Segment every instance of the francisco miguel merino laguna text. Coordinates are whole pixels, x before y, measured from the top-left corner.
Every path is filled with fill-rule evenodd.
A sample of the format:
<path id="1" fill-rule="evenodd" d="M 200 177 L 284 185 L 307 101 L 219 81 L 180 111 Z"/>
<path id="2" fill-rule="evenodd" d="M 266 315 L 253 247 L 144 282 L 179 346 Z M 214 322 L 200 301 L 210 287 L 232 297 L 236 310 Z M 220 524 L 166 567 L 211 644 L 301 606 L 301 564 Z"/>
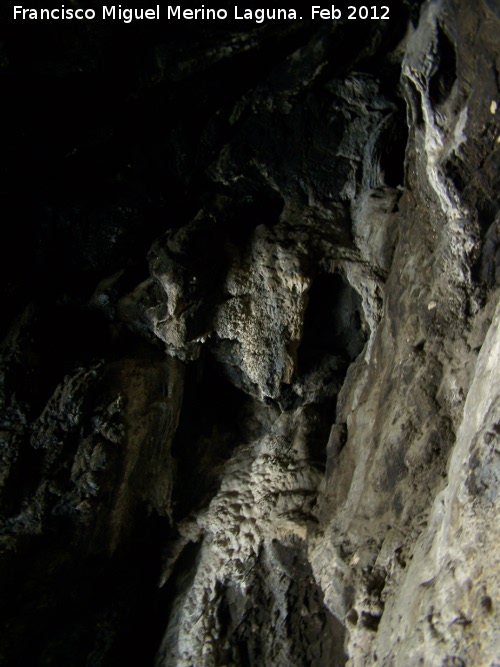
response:
<path id="1" fill-rule="evenodd" d="M 96 18 L 96 10 L 61 6 L 57 8 L 43 8 L 37 9 L 15 5 L 13 9 L 13 18 L 24 20 L 92 20 Z M 152 20 L 160 18 L 160 5 L 150 8 L 127 8 L 120 5 L 102 6 L 101 19 L 121 20 L 125 23 L 130 23 L 135 20 Z M 293 20 L 302 19 L 294 9 L 275 8 L 271 9 L 251 9 L 234 6 L 233 19 L 252 20 L 257 23 L 262 23 L 267 20 Z M 207 8 L 203 5 L 199 8 L 193 9 L 183 8 L 179 6 L 166 6 L 167 19 L 202 20 L 225 20 L 230 16 L 225 8 Z M 348 19 L 389 19 L 389 6 L 348 6 L 346 14 Z M 333 5 L 329 7 L 311 6 L 310 19 L 337 20 L 342 18 L 343 11 Z"/>

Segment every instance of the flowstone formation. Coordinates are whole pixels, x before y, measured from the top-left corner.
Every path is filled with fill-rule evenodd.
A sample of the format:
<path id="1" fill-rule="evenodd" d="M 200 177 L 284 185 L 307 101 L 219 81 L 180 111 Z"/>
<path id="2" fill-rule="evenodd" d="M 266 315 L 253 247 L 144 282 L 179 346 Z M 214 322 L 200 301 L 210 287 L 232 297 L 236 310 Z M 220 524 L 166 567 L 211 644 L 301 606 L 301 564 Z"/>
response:
<path id="1" fill-rule="evenodd" d="M 1 664 L 82 665 L 150 664 L 159 667 L 363 667 L 368 666 L 495 667 L 500 657 L 499 454 L 500 262 L 500 12 L 495 2 L 436 0 L 391 7 L 390 21 L 305 21 L 151 24 L 125 36 L 122 27 L 97 22 L 74 25 L 59 34 L 48 24 L 32 32 L 32 51 L 24 51 L 15 25 L 2 39 L 0 58 L 8 124 L 2 128 L 5 207 L 10 223 L 4 248 L 1 368 L 0 551 Z M 71 93 L 76 99 L 72 113 L 54 115 Z M 27 103 L 38 92 L 40 109 L 28 116 Z"/>

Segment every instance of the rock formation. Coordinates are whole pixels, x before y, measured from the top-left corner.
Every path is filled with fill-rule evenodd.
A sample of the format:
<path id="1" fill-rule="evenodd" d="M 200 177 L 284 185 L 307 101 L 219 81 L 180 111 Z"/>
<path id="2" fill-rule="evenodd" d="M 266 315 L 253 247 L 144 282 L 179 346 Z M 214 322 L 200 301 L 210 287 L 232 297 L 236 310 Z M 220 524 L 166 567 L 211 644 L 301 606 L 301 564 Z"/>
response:
<path id="1" fill-rule="evenodd" d="M 5 111 L 1 132 L 5 233 L 2 249 L 3 340 L 0 360 L 1 664 L 104 667 L 123 663 L 167 667 L 362 667 L 366 666 L 493 667 L 500 664 L 500 381 L 497 370 L 500 363 L 500 10 L 495 0 L 432 0 L 392 6 L 390 20 L 153 22 L 129 28 L 105 21 L 20 25 L 2 10 L 1 80 Z"/>

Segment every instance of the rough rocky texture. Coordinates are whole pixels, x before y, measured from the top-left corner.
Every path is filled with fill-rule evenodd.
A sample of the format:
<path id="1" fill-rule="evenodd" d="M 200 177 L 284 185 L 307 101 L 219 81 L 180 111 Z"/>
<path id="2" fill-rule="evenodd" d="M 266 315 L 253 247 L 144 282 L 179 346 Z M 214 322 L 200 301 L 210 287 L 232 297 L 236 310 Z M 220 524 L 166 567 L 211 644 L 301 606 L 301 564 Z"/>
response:
<path id="1" fill-rule="evenodd" d="M 428 665 L 434 667 L 498 665 L 500 653 L 499 526 L 500 342 L 499 269 L 500 85 L 500 10 L 494 1 L 439 0 L 393 6 L 390 21 L 235 23 L 123 26 L 104 24 L 13 26 L 2 37 L 0 60 L 6 119 L 2 129 L 2 198 L 7 226 L 1 252 L 3 310 L 0 384 L 1 618 L 0 664 L 81 665 L 154 664 L 159 667 Z"/>

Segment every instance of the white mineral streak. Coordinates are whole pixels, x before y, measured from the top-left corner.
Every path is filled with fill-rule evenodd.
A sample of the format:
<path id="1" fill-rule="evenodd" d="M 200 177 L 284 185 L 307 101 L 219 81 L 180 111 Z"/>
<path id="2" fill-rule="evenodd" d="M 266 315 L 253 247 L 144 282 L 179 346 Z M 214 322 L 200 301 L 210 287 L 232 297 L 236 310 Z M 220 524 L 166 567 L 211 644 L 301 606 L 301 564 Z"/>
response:
<path id="1" fill-rule="evenodd" d="M 466 258 L 474 246 L 474 241 L 469 229 L 470 213 L 464 205 L 451 179 L 445 175 L 443 166 L 446 160 L 451 154 L 459 152 L 460 148 L 467 140 L 465 131 L 468 119 L 468 110 L 466 105 L 459 111 L 454 109 L 456 93 L 456 86 L 452 87 L 449 97 L 439 107 L 432 101 L 430 93 L 431 78 L 436 75 L 436 59 L 429 54 L 439 52 L 440 46 L 438 40 L 440 21 L 444 11 L 445 4 L 443 0 L 435 0 L 425 6 L 419 26 L 410 38 L 402 69 L 403 74 L 412 84 L 418 93 L 423 121 L 423 130 L 416 128 L 416 132 L 423 132 L 423 157 L 426 177 L 437 198 L 447 223 L 443 230 L 441 258 L 442 270 L 448 274 L 450 280 L 460 284 L 468 283 L 470 279 L 466 266 L 467 262 Z"/>
<path id="2" fill-rule="evenodd" d="M 432 103 L 429 92 L 429 83 L 435 69 L 435 60 L 429 55 L 426 59 L 422 58 L 422 46 L 427 42 L 428 53 L 437 52 L 437 32 L 438 18 L 443 9 L 443 0 L 438 0 L 428 4 L 418 29 L 409 40 L 408 53 L 403 64 L 403 73 L 412 83 L 420 95 L 421 101 L 421 111 L 423 116 L 425 137 L 424 145 L 427 164 L 426 171 L 427 177 L 437 196 L 444 214 L 451 219 L 459 219 L 464 217 L 464 212 L 460 204 L 459 198 L 452 184 L 444 176 L 441 169 L 442 158 L 448 136 L 448 128 L 444 127 L 440 114 Z M 459 116 L 457 122 L 461 126 L 465 121 Z"/>

